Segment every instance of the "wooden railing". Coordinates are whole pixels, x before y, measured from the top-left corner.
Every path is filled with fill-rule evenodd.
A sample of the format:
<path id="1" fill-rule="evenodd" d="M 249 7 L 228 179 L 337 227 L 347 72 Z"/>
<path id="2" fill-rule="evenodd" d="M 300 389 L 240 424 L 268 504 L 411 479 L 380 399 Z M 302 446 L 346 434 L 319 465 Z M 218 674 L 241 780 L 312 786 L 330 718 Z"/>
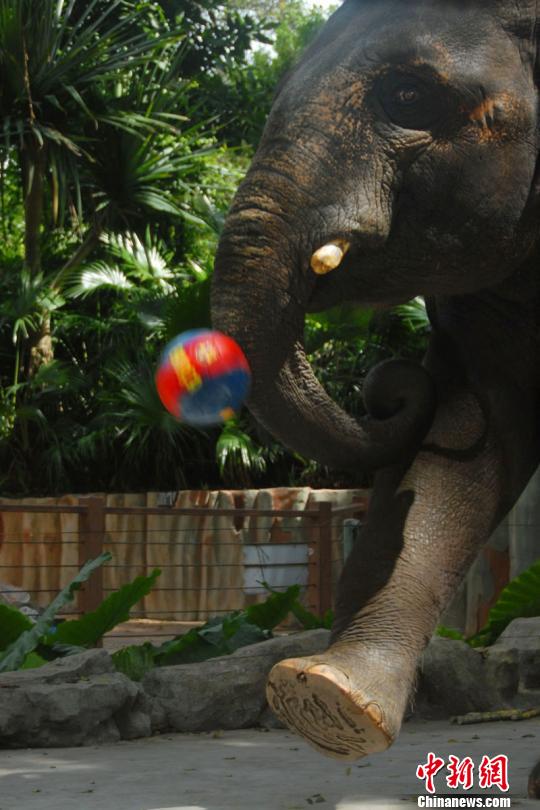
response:
<path id="1" fill-rule="evenodd" d="M 152 610 L 152 594 L 144 600 L 143 608 L 133 611 L 133 617 L 180 618 L 184 621 L 204 618 L 204 608 L 196 612 L 184 609 L 186 591 L 217 591 L 224 610 L 208 609 L 207 614 L 241 608 L 258 597 L 245 595 L 243 584 L 244 564 L 239 561 L 243 542 L 237 527 L 248 520 L 251 534 L 258 534 L 257 522 L 270 519 L 280 527 L 280 543 L 298 546 L 307 545 L 307 576 L 303 597 L 306 607 L 320 616 L 332 607 L 334 585 L 341 566 L 341 524 L 345 518 L 364 515 L 367 505 L 367 495 L 360 494 L 354 503 L 341 507 L 325 500 L 305 509 L 269 509 L 156 506 L 112 506 L 101 496 L 83 497 L 71 504 L 1 503 L 2 530 L 0 537 L 0 582 L 20 587 L 45 605 L 54 597 L 54 591 L 66 584 L 85 561 L 109 549 L 115 556 L 111 564 L 97 570 L 79 592 L 77 604 L 70 614 L 84 613 L 94 610 L 110 591 L 157 565 L 167 576 L 168 585 L 160 587 L 159 580 L 153 594 L 166 593 L 170 609 Z M 70 515 L 77 518 L 77 527 L 63 536 L 62 530 L 41 532 L 40 523 L 32 516 L 61 516 L 60 522 Z M 146 528 L 150 519 L 154 520 L 152 532 L 139 540 L 140 530 L 110 528 L 108 519 L 114 517 L 136 516 Z M 185 531 L 167 528 L 169 518 L 190 518 L 213 521 L 198 538 L 194 528 Z M 25 514 L 31 528 L 13 536 L 3 527 L 11 513 Z M 136 532 L 136 548 L 142 550 L 141 564 L 128 562 L 123 550 L 131 545 Z M 228 555 L 226 564 L 219 561 L 221 546 L 234 546 L 235 562 Z M 75 547 L 67 563 L 58 547 L 62 544 Z M 184 552 L 183 546 L 188 546 L 185 557 L 175 557 L 182 562 L 171 562 L 170 555 Z M 54 577 L 44 577 L 42 569 L 54 569 Z M 224 521 L 227 528 L 213 528 L 217 519 Z M 283 566 L 270 563 L 264 563 L 264 570 Z M 226 542 L 221 543 L 219 532 L 226 532 Z M 204 568 L 204 577 L 197 570 L 197 566 Z M 154 547 L 164 547 L 157 555 Z"/>

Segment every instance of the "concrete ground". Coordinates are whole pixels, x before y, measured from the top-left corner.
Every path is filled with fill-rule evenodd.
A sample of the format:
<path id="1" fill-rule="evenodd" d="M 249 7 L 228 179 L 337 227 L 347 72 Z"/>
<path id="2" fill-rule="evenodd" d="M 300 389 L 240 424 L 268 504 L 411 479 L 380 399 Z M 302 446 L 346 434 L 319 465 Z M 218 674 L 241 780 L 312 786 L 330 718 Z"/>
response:
<path id="1" fill-rule="evenodd" d="M 347 765 L 320 756 L 290 732 L 249 730 L 191 735 L 164 735 L 148 739 L 89 748 L 0 751 L 0 810 L 307 810 L 311 805 L 338 810 L 401 808 L 417 804 L 416 796 L 424 794 L 423 783 L 416 778 L 416 769 L 430 751 L 448 761 L 449 755 L 470 756 L 475 764 L 475 781 L 482 756 L 508 755 L 510 792 L 503 795 L 496 787 L 486 791 L 474 789 L 465 795 L 512 797 L 512 807 L 540 807 L 540 803 L 526 799 L 527 774 L 540 756 L 540 717 L 526 721 L 457 726 L 444 721 L 414 721 L 406 723 L 397 743 L 386 752 Z M 446 787 L 444 768 L 434 779 L 438 795 L 455 796 L 459 793 Z"/>

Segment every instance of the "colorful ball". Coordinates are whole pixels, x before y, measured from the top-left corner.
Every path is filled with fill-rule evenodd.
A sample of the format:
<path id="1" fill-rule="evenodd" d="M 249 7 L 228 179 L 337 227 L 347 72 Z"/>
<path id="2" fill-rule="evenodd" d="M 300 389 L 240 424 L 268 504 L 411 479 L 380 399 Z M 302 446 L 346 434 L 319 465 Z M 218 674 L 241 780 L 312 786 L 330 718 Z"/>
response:
<path id="1" fill-rule="evenodd" d="M 249 366 L 241 349 L 233 339 L 217 331 L 207 330 L 193 330 L 179 335 L 166 346 L 162 354 L 155 377 L 158 393 L 163 404 L 176 418 L 190 425 L 203 426 L 218 424 L 232 417 L 240 408 L 249 390 L 251 376 Z"/>

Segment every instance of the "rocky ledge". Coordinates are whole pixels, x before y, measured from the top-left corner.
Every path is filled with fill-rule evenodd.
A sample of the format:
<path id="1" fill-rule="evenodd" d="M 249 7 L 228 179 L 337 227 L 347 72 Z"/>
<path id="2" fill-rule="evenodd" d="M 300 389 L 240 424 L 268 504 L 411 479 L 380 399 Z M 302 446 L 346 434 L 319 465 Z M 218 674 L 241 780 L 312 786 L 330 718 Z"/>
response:
<path id="1" fill-rule="evenodd" d="M 483 712 L 509 708 L 525 709 L 540 706 L 540 617 L 515 619 L 503 632 L 495 644 L 487 648 L 475 649 L 463 642 L 434 636 L 425 651 L 421 665 L 416 710 L 426 716 L 452 716 L 475 712 Z"/>
<path id="2" fill-rule="evenodd" d="M 201 663 L 160 668 L 148 673 L 141 683 L 135 683 L 116 671 L 108 653 L 103 650 L 93 650 L 56 661 L 37 669 L 0 675 L 0 748 L 86 745 L 142 737 L 165 731 L 189 732 L 244 728 L 253 726 L 274 727 L 279 726 L 265 700 L 266 677 L 273 664 L 284 658 L 313 654 L 326 649 L 329 631 L 316 630 L 277 638 L 239 649 L 232 655 Z M 476 650 L 459 641 L 436 637 L 430 642 L 421 662 L 418 694 L 414 702 L 414 711 L 423 716 L 445 716 L 480 711 L 540 706 L 540 618 L 514 620 L 495 645 L 485 650 Z"/>

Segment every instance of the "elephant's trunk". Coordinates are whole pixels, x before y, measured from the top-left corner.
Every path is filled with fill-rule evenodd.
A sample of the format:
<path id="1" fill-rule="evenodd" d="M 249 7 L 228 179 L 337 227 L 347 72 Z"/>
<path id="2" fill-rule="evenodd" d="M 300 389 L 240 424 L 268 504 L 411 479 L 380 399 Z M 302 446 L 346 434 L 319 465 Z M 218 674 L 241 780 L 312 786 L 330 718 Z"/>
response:
<path id="1" fill-rule="evenodd" d="M 292 194 L 298 195 L 298 188 L 280 189 L 270 197 L 268 176 L 264 182 L 252 172 L 240 190 L 226 224 L 217 255 L 212 296 L 213 325 L 238 341 L 251 365 L 253 380 L 248 406 L 260 423 L 288 447 L 323 464 L 340 469 L 359 466 L 365 469 L 383 468 L 417 447 L 431 424 L 435 402 L 434 388 L 429 376 L 421 366 L 404 360 L 386 362 L 377 367 L 366 380 L 364 395 L 368 415 L 357 422 L 335 404 L 317 380 L 306 357 L 303 342 L 304 319 L 308 300 L 317 279 L 309 265 L 313 246 L 301 231 L 290 224 L 280 205 L 280 200 L 287 196 L 287 210 L 296 209 Z"/>

